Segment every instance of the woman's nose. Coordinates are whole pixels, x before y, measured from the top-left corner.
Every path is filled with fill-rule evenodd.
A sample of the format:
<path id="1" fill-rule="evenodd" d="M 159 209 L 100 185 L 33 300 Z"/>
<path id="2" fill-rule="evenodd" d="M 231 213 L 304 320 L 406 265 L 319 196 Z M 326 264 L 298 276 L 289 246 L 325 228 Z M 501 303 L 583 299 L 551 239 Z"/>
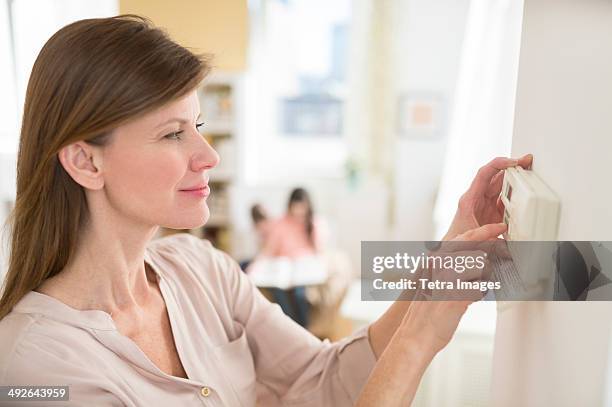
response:
<path id="1" fill-rule="evenodd" d="M 196 172 L 198 171 L 211 169 L 218 165 L 220 159 L 219 155 L 205 139 L 201 136 L 199 136 L 199 141 L 197 145 L 197 150 L 192 156 L 191 165 L 191 169 Z"/>

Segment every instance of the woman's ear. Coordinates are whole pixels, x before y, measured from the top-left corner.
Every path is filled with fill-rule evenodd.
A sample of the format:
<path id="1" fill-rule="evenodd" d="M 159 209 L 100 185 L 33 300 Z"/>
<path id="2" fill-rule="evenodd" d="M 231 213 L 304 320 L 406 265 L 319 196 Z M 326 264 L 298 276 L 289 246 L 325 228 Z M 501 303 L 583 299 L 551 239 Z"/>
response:
<path id="1" fill-rule="evenodd" d="M 60 162 L 68 174 L 72 177 L 75 182 L 88 189 L 97 190 L 101 189 L 104 185 L 104 180 L 102 174 L 102 152 L 100 148 L 89 144 L 83 141 L 78 141 L 62 148 L 58 154 Z"/>

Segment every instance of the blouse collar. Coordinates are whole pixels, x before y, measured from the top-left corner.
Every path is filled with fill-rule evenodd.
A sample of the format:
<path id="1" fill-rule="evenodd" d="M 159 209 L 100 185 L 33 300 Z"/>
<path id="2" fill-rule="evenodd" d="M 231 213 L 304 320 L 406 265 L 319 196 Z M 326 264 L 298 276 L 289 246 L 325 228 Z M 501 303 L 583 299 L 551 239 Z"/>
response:
<path id="1" fill-rule="evenodd" d="M 87 328 L 99 330 L 117 330 L 115 323 L 110 314 L 101 310 L 80 310 L 73 308 L 53 297 L 36 291 L 30 291 L 14 306 L 12 312 L 28 314 L 38 314 L 57 321 L 81 328 Z M 145 262 L 150 265 L 152 270 L 157 274 L 159 278 L 163 278 L 152 261 L 148 246 L 144 254 Z"/>

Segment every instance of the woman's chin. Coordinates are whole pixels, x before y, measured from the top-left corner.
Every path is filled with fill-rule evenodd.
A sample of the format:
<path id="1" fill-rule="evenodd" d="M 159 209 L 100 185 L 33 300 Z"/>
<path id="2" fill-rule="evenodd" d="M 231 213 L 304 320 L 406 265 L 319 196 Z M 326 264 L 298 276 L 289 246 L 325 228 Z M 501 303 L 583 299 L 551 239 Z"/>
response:
<path id="1" fill-rule="evenodd" d="M 188 219 L 182 219 L 178 222 L 173 222 L 169 224 L 163 226 L 167 228 L 180 230 L 191 229 L 196 229 L 201 227 L 205 225 L 209 221 L 210 215 L 208 208 L 204 212 L 199 214 L 199 216 Z"/>

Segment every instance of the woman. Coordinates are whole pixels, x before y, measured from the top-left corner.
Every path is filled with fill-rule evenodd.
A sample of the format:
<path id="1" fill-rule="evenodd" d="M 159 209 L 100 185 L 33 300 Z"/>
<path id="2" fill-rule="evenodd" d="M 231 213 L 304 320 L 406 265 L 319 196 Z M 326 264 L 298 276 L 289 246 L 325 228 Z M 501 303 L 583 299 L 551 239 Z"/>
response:
<path id="1" fill-rule="evenodd" d="M 264 257 L 284 257 L 294 259 L 306 256 L 314 256 L 320 249 L 319 227 L 315 228 L 314 212 L 309 193 L 303 188 L 295 188 L 290 194 L 285 215 L 270 227 L 269 234 L 260 253 Z M 271 289 L 274 301 L 279 304 L 284 312 L 301 326 L 307 327 L 309 322 L 309 305 L 306 295 L 306 287 L 298 286 L 286 291 L 278 288 Z"/>
<path id="2" fill-rule="evenodd" d="M 297 258 L 303 256 L 313 255 L 320 250 L 320 243 L 319 230 L 315 223 L 314 213 L 310 196 L 304 188 L 296 188 L 291 191 L 288 201 L 286 214 L 271 226 L 268 236 L 263 246 L 262 253 L 264 256 Z"/>
<path id="3" fill-rule="evenodd" d="M 38 55 L 28 84 L 18 158 L 16 203 L 11 216 L 11 255 L 0 306 L 0 382 L 4 385 L 69 385 L 70 402 L 75 405 L 134 406 L 178 405 L 253 406 L 256 398 L 256 384 L 263 405 L 341 406 L 355 403 L 362 389 L 361 405 L 382 405 L 376 397 L 412 398 L 425 365 L 450 338 L 467 303 L 395 303 L 378 321 L 338 343 L 321 342 L 283 315 L 279 307 L 266 301 L 230 257 L 191 235 L 180 234 L 150 242 L 160 226 L 178 229 L 196 228 L 207 222 L 208 173 L 220 159 L 199 133 L 197 88 L 209 69 L 208 63 L 170 40 L 164 33 L 135 15 L 110 18 L 82 20 L 66 26 L 51 37 Z M 498 225 L 476 226 L 501 221 L 494 199 L 501 186 L 500 170 L 518 163 L 501 158 L 484 167 L 463 199 L 448 237 L 482 239 L 499 235 L 504 229 Z M 399 349 L 402 359 L 389 357 Z"/>

